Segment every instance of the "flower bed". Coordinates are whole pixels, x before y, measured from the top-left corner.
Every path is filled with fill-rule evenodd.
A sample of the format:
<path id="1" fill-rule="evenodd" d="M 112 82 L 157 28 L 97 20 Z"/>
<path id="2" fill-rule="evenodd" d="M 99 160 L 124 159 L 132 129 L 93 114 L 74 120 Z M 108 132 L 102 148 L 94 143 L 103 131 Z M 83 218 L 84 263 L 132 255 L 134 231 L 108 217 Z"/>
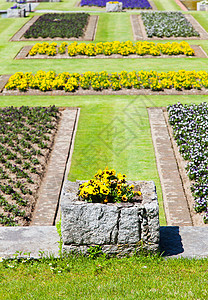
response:
<path id="1" fill-rule="evenodd" d="M 106 89 L 110 89 L 117 91 L 124 88 L 129 89 L 133 88 L 138 89 L 150 89 L 154 91 L 161 91 L 164 89 L 174 89 L 179 90 L 187 89 L 185 90 L 208 88 L 208 73 L 205 71 L 189 71 L 181 70 L 177 72 L 173 71 L 166 72 L 146 71 L 135 71 L 129 72 L 123 71 L 119 73 L 115 72 L 109 75 L 106 71 L 98 72 L 93 72 L 89 71 L 82 74 L 65 72 L 57 74 L 53 71 L 46 72 L 42 71 L 38 71 L 35 75 L 28 73 L 17 72 L 9 78 L 8 83 L 4 86 L 8 90 L 13 90 L 17 89 L 24 92 L 30 89 L 34 89 L 42 91 L 42 92 L 54 90 L 63 90 L 66 92 L 74 92 L 80 88 L 87 90 L 92 89 L 96 91 L 101 91 Z"/>
<path id="2" fill-rule="evenodd" d="M 25 107 L 17 108 L 9 107 L 0 109 L 0 150 L 1 154 L 0 159 L 0 225 L 8 226 L 23 225 L 28 225 L 31 218 L 31 213 L 34 208 L 37 195 L 37 190 L 44 172 L 45 166 L 54 138 L 59 118 L 59 112 L 57 108 L 53 107 L 46 108 L 42 107 L 37 107 L 33 108 Z"/>
<path id="3" fill-rule="evenodd" d="M 191 187 L 191 190 L 195 200 L 195 206 L 194 204 L 195 211 L 199 213 L 203 212 L 204 214 L 203 218 L 205 223 L 208 223 L 208 141 L 207 137 L 208 127 L 208 103 L 202 103 L 199 105 L 191 104 L 193 105 L 183 105 L 179 103 L 168 107 L 169 119 L 169 123 L 173 126 L 174 137 L 179 147 L 179 150 L 183 157 L 187 162 L 186 168 L 189 178 L 193 183 Z"/>
<path id="4" fill-rule="evenodd" d="M 146 31 L 148 38 L 157 37 L 162 37 L 160 38 L 167 37 L 198 37 L 199 33 L 195 30 L 191 24 L 185 17 L 181 12 L 152 12 L 144 13 L 145 12 L 141 13 L 143 23 L 144 23 Z"/>
<path id="5" fill-rule="evenodd" d="M 183 54 L 189 56 L 194 56 L 194 51 L 191 47 L 187 42 L 183 42 L 179 43 L 178 42 L 168 43 L 164 44 L 164 43 L 145 42 L 137 42 L 134 44 L 130 41 L 123 42 L 115 41 L 111 42 L 88 43 L 90 44 L 82 43 L 78 44 L 76 41 L 70 44 L 64 42 L 59 46 L 54 42 L 50 44 L 48 42 L 40 43 L 35 44 L 29 52 L 29 56 L 34 56 L 38 54 L 52 56 L 56 56 L 58 52 L 60 54 L 64 54 L 67 52 L 69 56 L 83 55 L 92 56 L 102 55 L 109 56 L 113 54 L 119 54 L 123 56 L 127 56 L 132 54 L 136 54 L 140 56 L 149 55 L 157 56 L 164 55 L 178 55 Z"/>
<path id="6" fill-rule="evenodd" d="M 124 0 L 122 1 L 123 5 L 123 8 L 132 9 L 136 8 L 145 9 L 150 9 L 152 8 L 148 0 Z M 81 0 L 80 5 L 83 6 L 92 6 L 105 7 L 108 0 Z"/>
<path id="7" fill-rule="evenodd" d="M 89 14 L 83 13 L 70 13 L 72 14 L 64 13 L 55 13 L 51 14 L 45 14 L 39 17 L 30 27 L 25 33 L 24 36 L 26 38 L 39 38 L 37 37 L 45 38 L 49 37 L 50 38 L 60 37 L 61 38 L 81 37 L 84 33 L 84 30 L 87 25 L 89 17 Z"/>

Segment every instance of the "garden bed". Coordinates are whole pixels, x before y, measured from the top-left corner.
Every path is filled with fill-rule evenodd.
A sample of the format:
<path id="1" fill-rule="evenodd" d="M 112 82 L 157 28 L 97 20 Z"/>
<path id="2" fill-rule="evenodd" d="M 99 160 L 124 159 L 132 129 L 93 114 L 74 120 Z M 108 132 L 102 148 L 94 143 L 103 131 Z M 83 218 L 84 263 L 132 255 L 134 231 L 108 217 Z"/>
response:
<path id="1" fill-rule="evenodd" d="M 199 34 L 199 36 L 181 37 L 176 37 L 172 36 L 168 37 L 158 37 L 154 36 L 150 38 L 150 37 L 147 36 L 147 34 L 141 15 L 130 15 L 132 27 L 134 38 L 134 40 L 181 40 L 190 40 L 195 39 L 199 40 L 200 39 L 204 40 L 208 39 L 208 34 L 202 26 L 195 20 L 193 16 L 189 15 L 184 15 L 185 18 L 190 22 L 193 27 Z"/>
<path id="2" fill-rule="evenodd" d="M 93 16 L 89 16 L 87 25 L 85 27 L 83 36 L 79 37 L 73 37 L 69 38 L 59 37 L 50 38 L 48 37 L 44 38 L 40 37 L 36 38 L 25 38 L 24 36 L 26 32 L 35 22 L 39 20 L 41 16 L 35 16 L 22 27 L 10 40 L 11 41 L 29 41 L 33 40 L 38 41 L 42 41 L 49 40 L 53 41 L 60 40 L 77 40 L 90 41 L 94 40 L 96 33 L 97 28 L 98 16 L 92 15 Z M 61 14 L 59 15 L 63 15 L 65 14 Z M 54 14 L 49 14 L 52 15 Z"/>
<path id="3" fill-rule="evenodd" d="M 70 124 L 70 120 L 76 119 L 77 110 L 70 112 L 70 110 L 60 110 L 54 107 L 44 108 L 31 108 L 27 107 L 15 108 L 4 108 L 0 110 L 1 129 L 0 140 L 1 155 L 0 162 L 0 176 L 1 180 L 0 189 L 0 226 L 13 226 L 17 225 L 26 226 L 30 225 L 32 220 L 32 225 L 53 225 L 57 211 L 60 191 L 62 185 L 65 169 L 73 132 L 74 122 Z M 63 138 L 66 139 L 66 133 L 68 136 L 68 143 L 63 144 Z M 57 152 L 60 153 L 60 145 L 62 156 L 57 158 Z M 37 120 L 39 125 L 37 127 Z"/>
<path id="4" fill-rule="evenodd" d="M 118 54 L 110 54 L 106 55 L 102 54 L 92 55 L 94 50 L 94 46 L 90 50 L 86 50 L 90 52 L 89 55 L 79 54 L 74 54 L 74 52 L 72 56 L 68 55 L 67 46 L 61 49 L 61 54 L 60 51 L 61 46 L 55 46 L 51 48 L 50 44 L 48 44 L 48 48 L 44 49 L 45 54 L 35 53 L 34 55 L 30 55 L 30 53 L 37 44 L 34 46 L 24 46 L 15 57 L 15 59 L 63 59 L 85 59 L 89 58 L 96 59 L 105 59 L 128 58 L 160 58 L 181 57 L 179 58 L 189 57 L 206 58 L 208 57 L 207 55 L 201 47 L 197 45 L 188 45 L 186 49 L 182 48 L 178 42 L 178 48 L 174 46 L 171 50 L 171 45 L 167 51 L 168 55 L 163 53 L 159 50 L 155 44 L 152 46 L 147 45 L 149 42 L 140 42 L 140 44 L 144 43 L 144 49 L 141 49 L 142 55 L 134 54 L 127 54 L 127 51 L 131 52 L 131 49 L 124 49 L 122 46 L 121 51 L 126 51 L 126 54 L 122 55 L 117 53 Z M 185 50 L 187 54 L 175 54 L 182 50 Z M 41 47 L 41 53 L 43 52 L 43 49 Z M 193 56 L 192 53 L 192 48 L 194 51 Z M 154 55 L 149 54 L 154 52 Z M 190 55 L 188 54 L 190 50 Z"/>
<path id="5" fill-rule="evenodd" d="M 183 105 L 179 103 L 168 107 L 168 120 L 171 127 L 170 131 L 174 137 L 177 151 L 175 152 L 181 152 L 177 156 L 183 171 L 187 171 L 182 173 L 182 178 L 185 183 L 185 189 L 192 214 L 193 216 L 193 207 L 195 212 L 201 214 L 201 219 L 208 225 L 208 178 L 207 176 L 208 172 L 207 149 L 207 130 L 208 106 L 206 102 L 198 105 L 193 104 L 191 105 Z"/>
<path id="6" fill-rule="evenodd" d="M 18 72 L 11 76 L 5 86 L 1 91 L 1 95 L 65 95 L 69 94 L 74 95 L 107 94 L 126 94 L 130 95 L 139 94 L 153 94 L 156 92 L 160 94 L 208 94 L 208 73 L 205 71 L 187 71 L 183 70 L 170 72 L 142 71 L 135 71 L 129 72 L 123 71 L 118 73 L 116 72 L 109 74 L 105 71 L 99 72 L 93 72 L 89 71 L 82 74 L 65 72 L 57 74 L 53 71 L 45 72 L 41 70 L 35 74 L 29 73 Z M 1 75 L 1 80 L 5 82 L 4 75 Z M 7 79 L 9 75 L 5 75 Z"/>
<path id="7" fill-rule="evenodd" d="M 152 9 L 157 10 L 157 8 L 153 1 L 146 0 L 134 1 L 136 0 L 132 0 L 130 1 L 122 1 L 123 5 L 123 10 L 128 11 L 128 10 L 137 9 L 146 10 L 146 9 L 150 10 Z M 80 7 L 101 8 L 106 8 L 106 2 L 109 2 L 106 0 L 81 0 L 76 3 L 76 7 Z"/>

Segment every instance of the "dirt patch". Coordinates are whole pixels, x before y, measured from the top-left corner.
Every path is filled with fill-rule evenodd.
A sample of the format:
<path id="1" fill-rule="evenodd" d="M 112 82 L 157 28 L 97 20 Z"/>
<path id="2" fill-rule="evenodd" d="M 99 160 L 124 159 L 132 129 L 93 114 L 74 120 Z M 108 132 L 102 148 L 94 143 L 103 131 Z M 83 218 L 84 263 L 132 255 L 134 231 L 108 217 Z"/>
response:
<path id="1" fill-rule="evenodd" d="M 32 46 L 24 46 L 15 57 L 14 59 L 122 59 L 132 59 L 136 58 L 140 59 L 145 58 L 171 58 L 169 57 L 178 58 L 193 57 L 202 58 L 206 58 L 208 57 L 204 50 L 200 46 L 196 45 L 191 45 L 191 48 L 195 50 L 195 55 L 193 56 L 179 55 L 164 55 L 156 56 L 148 55 L 140 56 L 135 54 L 131 54 L 127 56 L 123 56 L 119 54 L 113 54 L 109 56 L 103 55 L 90 56 L 84 55 L 69 56 L 67 53 L 63 54 L 58 53 L 54 56 L 49 56 L 45 54 L 37 54 L 34 56 L 30 56 L 29 53 L 30 49 L 31 50 Z"/>
<path id="2" fill-rule="evenodd" d="M 187 175 L 186 170 L 185 172 L 186 163 L 179 151 L 178 148 L 177 144 L 173 136 L 173 130 L 171 126 L 168 121 L 168 113 L 166 109 L 167 108 L 163 108 L 164 117 L 165 119 L 170 138 L 176 161 L 178 166 L 178 170 L 180 175 L 184 191 L 188 204 L 191 217 L 194 226 L 207 226 L 207 224 L 204 224 L 202 214 L 198 213 L 195 212 L 194 207 L 194 198 L 191 191 L 190 187 L 192 183 L 191 182 Z"/>
<path id="3" fill-rule="evenodd" d="M 191 23 L 194 28 L 200 35 L 200 37 L 165 37 L 161 38 L 157 37 L 149 38 L 148 39 L 144 24 L 143 23 L 141 15 L 130 15 L 130 16 L 132 27 L 133 32 L 134 40 L 201 40 L 207 40 L 208 38 L 208 34 L 202 26 L 197 22 L 193 16 L 189 15 L 184 15 L 189 22 Z"/>
<path id="4" fill-rule="evenodd" d="M 23 36 L 25 33 L 29 28 L 40 16 L 35 16 L 26 23 L 10 40 L 11 41 L 60 41 L 64 40 L 63 41 L 69 40 L 67 41 L 93 41 L 95 37 L 96 33 L 98 20 L 99 16 L 93 15 L 92 14 L 89 18 L 89 20 L 84 33 L 84 36 L 79 38 L 69 38 L 71 39 L 63 38 L 52 38 L 54 39 L 48 38 L 40 38 L 42 37 L 36 38 L 37 39 L 31 38 L 27 39 Z"/>

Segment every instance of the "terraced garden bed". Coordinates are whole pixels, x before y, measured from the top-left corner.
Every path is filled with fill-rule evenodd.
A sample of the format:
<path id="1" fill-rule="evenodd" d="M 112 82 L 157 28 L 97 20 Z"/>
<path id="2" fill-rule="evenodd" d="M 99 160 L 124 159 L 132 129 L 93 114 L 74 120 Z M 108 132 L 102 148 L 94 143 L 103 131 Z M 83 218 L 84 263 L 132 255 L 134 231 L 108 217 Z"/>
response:
<path id="1" fill-rule="evenodd" d="M 24 59 L 59 58 L 126 58 L 159 57 L 164 58 L 172 56 L 173 57 L 185 57 L 189 56 L 202 57 L 207 57 L 206 53 L 202 49 L 199 45 L 192 45 L 190 46 L 187 42 L 160 43 L 157 44 L 153 42 L 138 42 L 134 44 L 130 41 L 120 43 L 115 41 L 116 42 L 96 43 L 88 43 L 90 44 L 83 43 L 79 44 L 76 42 L 69 44 L 67 42 L 63 42 L 61 45 L 57 45 L 55 42 L 51 43 L 46 42 L 42 43 L 38 43 L 33 46 L 26 46 L 22 48 L 15 58 L 16 59 Z"/>
<path id="2" fill-rule="evenodd" d="M 28 225 L 31 220 L 31 216 L 36 202 L 38 189 L 42 178 L 44 174 L 47 161 L 53 144 L 56 131 L 58 127 L 60 117 L 60 113 L 58 109 L 53 106 L 48 108 L 40 107 L 31 108 L 27 107 L 16 108 L 12 107 L 4 108 L 0 108 L 0 150 L 1 154 L 0 161 L 0 225 Z"/>
<path id="3" fill-rule="evenodd" d="M 92 40 L 94 39 L 97 27 L 98 17 L 94 15 L 92 16 L 86 13 L 57 13 L 45 14 L 41 16 L 35 16 L 22 27 L 9 41 L 34 40 Z"/>
<path id="4" fill-rule="evenodd" d="M 179 151 L 186 162 L 185 164 L 185 168 L 191 184 L 190 188 L 194 199 L 194 208 L 197 213 L 201 213 L 203 219 L 206 224 L 208 223 L 208 142 L 207 138 L 208 124 L 208 104 L 205 102 L 198 105 L 193 104 L 189 105 L 183 105 L 179 103 L 168 107 L 169 122 L 173 129 L 173 134 L 178 147 Z"/>
<path id="5" fill-rule="evenodd" d="M 109 75 L 106 71 L 98 72 L 86 72 L 82 74 L 65 72 L 57 74 L 53 71 L 46 72 L 42 71 L 39 71 L 35 74 L 18 72 L 11 76 L 10 77 L 2 92 L 2 95 L 14 95 L 18 93 L 22 93 L 26 95 L 29 93 L 36 94 L 52 94 L 65 94 L 70 93 L 76 94 L 107 93 L 128 91 L 128 94 L 151 92 L 166 92 L 170 93 L 181 92 L 185 94 L 189 92 L 196 93 L 208 93 L 208 73 L 205 71 L 189 71 L 181 70 L 177 72 L 173 71 L 166 72 L 146 71 L 135 71 L 129 72 L 123 71 L 119 73 L 115 72 Z M 4 76 L 1 76 L 3 81 Z"/>
<path id="6" fill-rule="evenodd" d="M 179 12 L 142 12 L 141 15 L 131 15 L 131 22 L 135 41 L 136 40 L 143 40 L 141 39 L 150 40 L 156 40 L 161 39 L 166 40 L 170 39 L 173 40 L 184 39 L 182 40 L 191 39 L 208 39 L 208 34 L 204 28 L 195 20 L 193 16 L 189 15 L 184 15 Z"/>
<path id="7" fill-rule="evenodd" d="M 123 5 L 123 8 L 126 9 L 135 9 L 133 8 L 142 9 L 152 9 L 152 7 L 148 0 L 124 0 L 122 1 Z M 81 0 L 80 5 L 81 7 L 88 6 L 93 7 L 91 6 L 100 7 L 105 7 L 107 2 L 110 2 L 107 0 Z"/>

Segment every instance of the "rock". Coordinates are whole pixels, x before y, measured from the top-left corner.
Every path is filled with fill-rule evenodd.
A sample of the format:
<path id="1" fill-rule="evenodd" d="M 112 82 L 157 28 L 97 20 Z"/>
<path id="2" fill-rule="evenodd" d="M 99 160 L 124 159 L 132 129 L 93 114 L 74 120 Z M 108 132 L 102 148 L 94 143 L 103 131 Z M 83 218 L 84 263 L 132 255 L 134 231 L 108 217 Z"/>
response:
<path id="1" fill-rule="evenodd" d="M 111 204 L 87 203 L 79 200 L 77 195 L 79 184 L 84 181 L 71 182 L 66 181 L 63 188 L 61 198 L 62 228 L 63 251 L 72 252 L 81 252 L 86 255 L 88 247 L 95 245 L 100 245 L 103 252 L 109 255 L 115 255 L 119 256 L 130 255 L 137 252 L 143 248 L 152 251 L 157 251 L 159 247 L 159 208 L 157 198 L 156 189 L 153 181 L 147 182 L 142 181 L 140 182 L 128 181 L 129 185 L 134 184 L 142 193 L 142 203 L 115 203 Z"/>

